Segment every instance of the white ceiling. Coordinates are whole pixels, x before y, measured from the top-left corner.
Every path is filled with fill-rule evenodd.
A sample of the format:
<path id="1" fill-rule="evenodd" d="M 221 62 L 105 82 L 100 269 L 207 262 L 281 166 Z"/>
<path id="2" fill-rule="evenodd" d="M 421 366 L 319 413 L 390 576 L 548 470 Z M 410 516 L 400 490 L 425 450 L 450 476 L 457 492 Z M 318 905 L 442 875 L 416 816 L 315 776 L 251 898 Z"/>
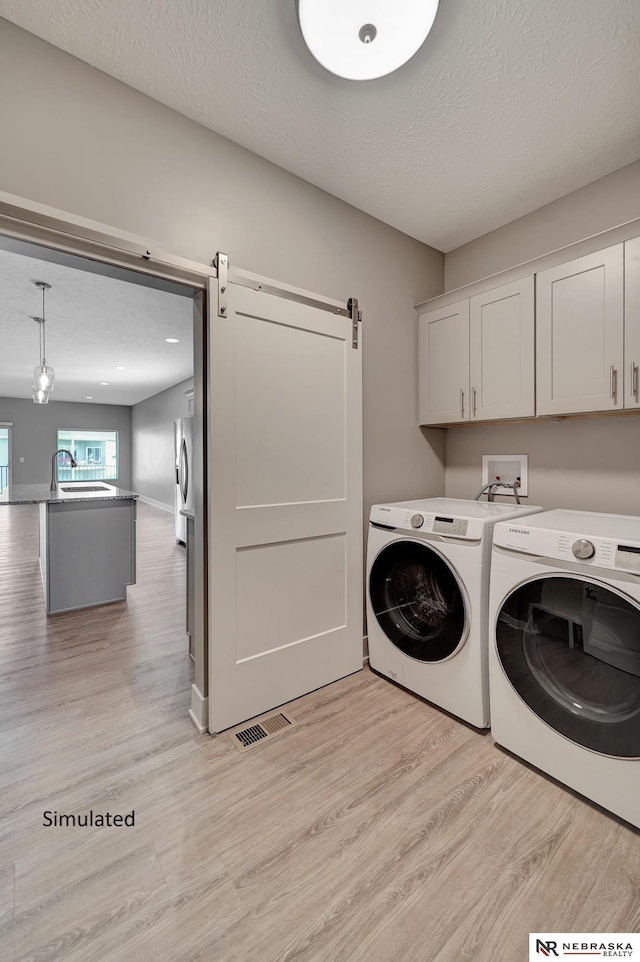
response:
<path id="1" fill-rule="evenodd" d="M 90 403 L 132 405 L 192 376 L 193 372 L 193 312 L 191 299 L 187 297 L 10 251 L 0 249 L 0 397 L 30 398 L 34 367 L 39 361 L 39 327 L 31 318 L 42 315 L 42 293 L 33 282 L 40 280 L 52 284 L 45 301 L 47 362 L 57 373 L 51 400 Z M 166 344 L 166 337 L 178 337 L 179 344 Z"/>
<path id="2" fill-rule="evenodd" d="M 629 0 L 441 0 L 433 30 L 413 60 L 387 78 L 361 83 L 342 80 L 324 71 L 309 53 L 298 30 L 295 0 L 39 0 L 0 0 L 0 15 L 342 199 L 438 249 L 448 251 L 640 158 L 640 1 Z"/>

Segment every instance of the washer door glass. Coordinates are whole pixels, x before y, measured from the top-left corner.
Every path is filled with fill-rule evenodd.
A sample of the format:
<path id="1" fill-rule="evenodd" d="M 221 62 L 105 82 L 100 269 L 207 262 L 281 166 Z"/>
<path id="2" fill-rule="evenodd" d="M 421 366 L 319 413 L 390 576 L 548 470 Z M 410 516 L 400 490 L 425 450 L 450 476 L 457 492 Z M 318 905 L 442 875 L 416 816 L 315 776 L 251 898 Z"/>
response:
<path id="1" fill-rule="evenodd" d="M 437 662 L 450 657 L 465 640 L 467 623 L 463 596 L 457 580 L 451 568 L 439 554 L 421 542 L 399 541 L 385 547 L 377 557 L 371 569 L 369 581 L 370 600 L 379 625 L 391 642 L 405 654 L 424 662 Z"/>
<path id="2" fill-rule="evenodd" d="M 496 624 L 497 654 L 509 681 L 522 699 L 548 725 L 576 743 L 597 752 L 618 757 L 640 757 L 640 608 L 624 597 L 599 583 L 576 577 L 553 576 L 528 582 L 511 593 L 502 605 Z"/>

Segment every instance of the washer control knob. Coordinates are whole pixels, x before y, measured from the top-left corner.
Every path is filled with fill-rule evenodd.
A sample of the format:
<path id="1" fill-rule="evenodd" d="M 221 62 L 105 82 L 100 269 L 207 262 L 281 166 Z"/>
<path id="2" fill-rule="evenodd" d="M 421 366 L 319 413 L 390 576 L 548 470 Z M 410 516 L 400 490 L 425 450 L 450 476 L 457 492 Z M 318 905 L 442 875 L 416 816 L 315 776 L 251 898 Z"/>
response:
<path id="1" fill-rule="evenodd" d="M 572 546 L 572 553 L 577 559 L 584 560 L 592 558 L 595 554 L 595 547 L 591 541 L 584 539 L 578 539 Z"/>
<path id="2" fill-rule="evenodd" d="M 411 518 L 411 526 L 416 529 L 421 527 L 424 523 L 424 517 L 420 514 L 414 514 Z"/>

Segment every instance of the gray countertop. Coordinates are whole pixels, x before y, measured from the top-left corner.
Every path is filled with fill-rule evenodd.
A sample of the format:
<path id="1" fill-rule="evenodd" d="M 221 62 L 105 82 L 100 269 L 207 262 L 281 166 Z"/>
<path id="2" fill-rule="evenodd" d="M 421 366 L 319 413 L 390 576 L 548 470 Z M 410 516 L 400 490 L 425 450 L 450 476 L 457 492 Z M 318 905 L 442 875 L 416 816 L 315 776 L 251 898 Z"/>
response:
<path id="1" fill-rule="evenodd" d="M 85 483 L 61 482 L 56 491 L 51 491 L 48 483 L 38 484 L 10 485 L 0 496 L 0 505 L 5 504 L 66 503 L 70 502 L 121 499 L 138 499 L 138 494 L 116 486 L 97 481 L 90 484 L 99 485 L 109 490 L 96 492 L 82 491 Z M 73 492 L 65 492 L 61 490 L 63 487 L 76 488 Z"/>

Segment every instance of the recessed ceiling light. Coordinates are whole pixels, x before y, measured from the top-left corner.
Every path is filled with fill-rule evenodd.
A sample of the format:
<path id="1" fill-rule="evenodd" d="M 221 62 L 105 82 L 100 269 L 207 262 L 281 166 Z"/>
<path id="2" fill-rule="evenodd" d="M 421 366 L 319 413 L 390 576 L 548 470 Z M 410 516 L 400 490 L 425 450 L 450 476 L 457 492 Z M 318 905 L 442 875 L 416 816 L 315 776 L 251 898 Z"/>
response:
<path id="1" fill-rule="evenodd" d="M 86 399 L 89 400 L 93 399 L 93 397 L 91 396 L 86 396 Z"/>
<path id="2" fill-rule="evenodd" d="M 117 365 L 116 370 L 124 371 L 126 368 L 123 366 L 118 366 Z"/>
<path id="3" fill-rule="evenodd" d="M 104 382 L 99 382 L 101 386 L 108 386 L 109 384 L 109 382 L 103 381 Z"/>
<path id="4" fill-rule="evenodd" d="M 396 0 L 392 5 L 385 0 L 361 0 L 357 3 L 346 3 L 342 0 L 298 0 L 298 20 L 303 37 L 311 53 L 326 70 L 348 80 L 364 81 L 384 76 L 399 68 L 415 54 L 426 38 L 433 24 L 438 7 L 438 0 Z"/>
<path id="5" fill-rule="evenodd" d="M 174 344 L 175 343 L 179 343 L 179 339 L 175 338 L 167 338 L 164 340 L 168 343 Z"/>

